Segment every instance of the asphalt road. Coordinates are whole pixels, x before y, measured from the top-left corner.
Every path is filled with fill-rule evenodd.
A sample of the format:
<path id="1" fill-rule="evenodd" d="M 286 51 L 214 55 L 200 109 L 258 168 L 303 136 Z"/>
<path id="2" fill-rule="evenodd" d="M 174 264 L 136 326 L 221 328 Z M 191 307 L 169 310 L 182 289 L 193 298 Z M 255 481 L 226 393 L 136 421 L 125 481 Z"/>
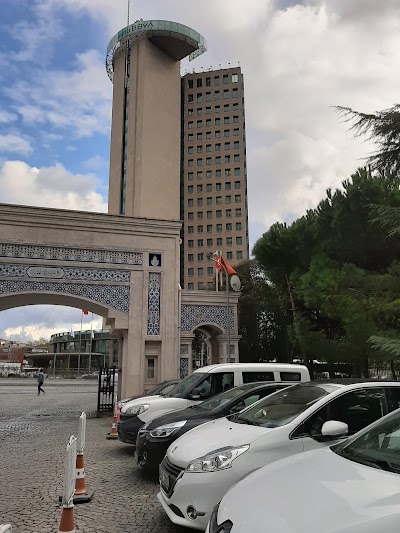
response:
<path id="1" fill-rule="evenodd" d="M 32 379 L 0 379 L 0 523 L 12 523 L 15 533 L 57 533 L 61 514 L 58 498 L 62 490 L 66 444 L 70 436 L 77 433 L 79 415 L 84 410 L 88 415 L 86 434 L 85 463 L 86 481 L 88 488 L 95 491 L 93 502 L 75 507 L 75 525 L 77 533 L 186 533 L 192 531 L 177 528 L 170 523 L 157 502 L 158 482 L 145 476 L 136 464 L 132 448 L 117 441 L 110 441 L 105 438 L 111 427 L 112 417 L 95 418 L 97 395 L 97 383 L 92 381 L 47 379 L 44 385 L 45 395 L 38 396 L 36 381 Z"/>

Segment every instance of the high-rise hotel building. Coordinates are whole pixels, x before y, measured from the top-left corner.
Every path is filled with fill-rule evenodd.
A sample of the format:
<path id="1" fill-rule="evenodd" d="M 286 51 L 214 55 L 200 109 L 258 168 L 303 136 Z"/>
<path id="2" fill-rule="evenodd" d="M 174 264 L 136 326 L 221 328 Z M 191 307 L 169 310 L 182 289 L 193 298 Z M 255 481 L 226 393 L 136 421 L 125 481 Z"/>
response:
<path id="1" fill-rule="evenodd" d="M 245 124 L 244 89 L 243 78 L 240 67 L 213 71 L 190 73 L 182 77 L 182 124 L 181 205 L 181 215 L 183 222 L 182 253 L 182 287 L 186 289 L 202 290 L 214 288 L 214 264 L 206 255 L 220 250 L 231 265 L 236 265 L 249 257 L 247 191 L 246 145 Z"/>

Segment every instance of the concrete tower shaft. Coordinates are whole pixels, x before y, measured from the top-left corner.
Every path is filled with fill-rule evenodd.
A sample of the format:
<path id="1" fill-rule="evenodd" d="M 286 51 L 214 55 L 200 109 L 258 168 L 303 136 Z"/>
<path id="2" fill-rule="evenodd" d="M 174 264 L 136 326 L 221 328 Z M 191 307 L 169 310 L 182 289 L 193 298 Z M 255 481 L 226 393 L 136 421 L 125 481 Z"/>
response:
<path id="1" fill-rule="evenodd" d="M 119 32 L 110 42 L 107 52 L 107 71 L 114 84 L 110 156 L 109 193 L 109 213 L 156 219 L 180 220 L 180 156 L 181 134 L 180 128 L 181 98 L 180 60 L 188 56 L 192 59 L 206 50 L 205 40 L 195 31 L 185 26 L 170 21 L 138 21 Z"/>

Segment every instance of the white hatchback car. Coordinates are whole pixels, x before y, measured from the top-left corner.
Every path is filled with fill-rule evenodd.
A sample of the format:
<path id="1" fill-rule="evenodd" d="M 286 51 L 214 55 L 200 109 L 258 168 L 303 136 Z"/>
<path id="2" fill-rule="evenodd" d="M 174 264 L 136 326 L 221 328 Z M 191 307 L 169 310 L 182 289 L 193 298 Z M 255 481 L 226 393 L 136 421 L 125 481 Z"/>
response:
<path id="1" fill-rule="evenodd" d="M 157 497 L 166 513 L 174 524 L 205 530 L 214 507 L 231 487 L 250 473 L 270 463 L 295 454 L 319 448 L 325 448 L 346 435 L 351 435 L 400 406 L 400 382 L 388 382 L 353 380 L 333 380 L 325 382 L 317 381 L 295 385 L 261 400 L 239 414 L 207 423 L 186 433 L 171 445 L 160 467 L 160 491 Z"/>
<path id="2" fill-rule="evenodd" d="M 344 442 L 326 449 L 313 451 L 279 461 L 260 469 L 237 484 L 227 493 L 212 514 L 207 533 L 268 533 L 383 533 L 398 533 L 400 529 L 400 410 L 388 415 Z"/>

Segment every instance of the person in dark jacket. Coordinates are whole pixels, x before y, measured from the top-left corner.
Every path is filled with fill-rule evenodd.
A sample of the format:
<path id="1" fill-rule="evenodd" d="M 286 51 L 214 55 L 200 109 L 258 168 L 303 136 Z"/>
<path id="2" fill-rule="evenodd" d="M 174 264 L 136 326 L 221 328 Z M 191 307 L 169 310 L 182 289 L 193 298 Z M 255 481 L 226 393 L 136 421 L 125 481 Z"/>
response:
<path id="1" fill-rule="evenodd" d="M 45 394 L 45 392 L 42 387 L 42 386 L 44 382 L 44 374 L 42 371 L 42 369 L 39 369 L 39 371 L 37 375 L 38 387 L 38 395 L 40 395 L 40 392 L 44 392 L 42 393 Z"/>

